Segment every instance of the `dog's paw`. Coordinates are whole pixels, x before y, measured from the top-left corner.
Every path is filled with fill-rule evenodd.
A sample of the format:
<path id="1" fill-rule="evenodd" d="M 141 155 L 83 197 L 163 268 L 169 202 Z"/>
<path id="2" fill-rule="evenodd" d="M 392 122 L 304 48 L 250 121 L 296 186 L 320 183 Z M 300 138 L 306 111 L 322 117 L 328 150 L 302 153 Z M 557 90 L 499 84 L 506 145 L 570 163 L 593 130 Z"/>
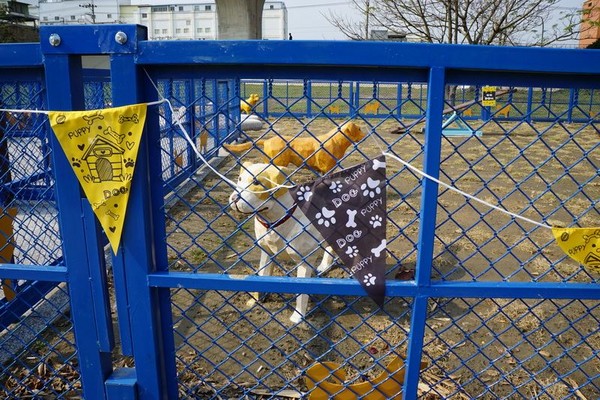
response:
<path id="1" fill-rule="evenodd" d="M 294 311 L 290 318 L 290 321 L 296 324 L 297 324 L 303 321 L 303 316 L 298 311 Z"/>

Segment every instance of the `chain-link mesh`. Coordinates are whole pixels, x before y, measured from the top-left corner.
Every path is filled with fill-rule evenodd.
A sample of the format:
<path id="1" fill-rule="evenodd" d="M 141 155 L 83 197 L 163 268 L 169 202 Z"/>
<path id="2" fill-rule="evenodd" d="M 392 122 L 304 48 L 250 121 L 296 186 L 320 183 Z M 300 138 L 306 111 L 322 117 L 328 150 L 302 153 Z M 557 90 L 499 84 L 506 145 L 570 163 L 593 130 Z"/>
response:
<path id="1" fill-rule="evenodd" d="M 270 137 L 323 139 L 323 135 L 352 120 L 368 135 L 350 146 L 336 168 L 353 166 L 387 151 L 420 168 L 428 145 L 424 133 L 428 84 L 408 82 L 322 81 L 307 78 L 252 80 L 193 77 L 155 80 L 160 94 L 171 102 L 173 110 L 164 103 L 149 109 L 148 122 L 159 126 L 162 179 L 164 183 L 168 270 L 236 277 L 265 274 L 252 216 L 233 211 L 228 202 L 234 188 L 225 179 L 236 180 L 245 163 L 271 162 L 258 142 Z M 256 293 L 250 284 L 245 291 L 201 290 L 182 287 L 171 289 L 179 393 L 182 398 L 213 398 L 272 397 L 306 392 L 306 370 L 317 362 L 336 362 L 345 373 L 347 385 L 375 379 L 395 356 L 405 357 L 419 299 L 389 296 L 381 310 L 367 297 L 311 295 L 307 314 L 301 324 L 289 321 L 296 304 L 296 294 Z M 496 106 L 484 106 L 481 99 L 484 88 L 477 85 L 448 85 L 445 91 L 440 179 L 482 200 L 544 224 L 556 226 L 593 226 L 597 218 L 600 96 L 595 90 L 539 87 L 498 87 Z M 422 398 L 598 398 L 600 394 L 598 359 L 600 314 L 596 302 L 568 299 L 480 298 L 429 298 L 423 341 L 423 363 L 418 390 Z M 590 283 L 598 280 L 560 252 L 547 228 L 522 221 L 468 199 L 449 189 L 439 188 L 431 269 L 433 282 L 518 282 L 533 285 L 551 282 Z M 50 283 L 5 281 L 5 297 L 0 302 L 1 342 L 3 370 L 0 391 L 6 397 L 68 398 L 81 395 L 78 362 L 69 315 L 66 285 Z M 1 167 L 3 212 L 11 229 L 3 229 L 4 247 L 15 245 L 9 262 L 26 265 L 63 265 L 45 116 L 2 113 L 0 151 L 7 154 Z M 416 271 L 423 178 L 389 157 L 387 168 L 387 281 L 413 281 Z M 44 109 L 43 90 L 38 82 L 3 82 L 0 86 L 3 107 Z M 86 109 L 110 106 L 110 83 L 100 80 L 86 83 Z M 273 276 L 297 276 L 299 266 L 283 257 L 289 242 L 274 243 Z M 288 169 L 289 183 L 308 182 L 321 174 L 301 163 Z M 349 276 L 338 262 L 320 277 L 322 282 Z M 242 144 L 255 143 L 233 156 L 222 148 L 223 143 Z M 304 259 L 320 259 L 326 245 L 323 241 Z M 186 129 L 202 158 L 187 143 L 179 126 Z M 210 172 L 203 157 L 221 174 Z"/>
<path id="2" fill-rule="evenodd" d="M 4 285 L 0 302 L 0 359 L 2 366 L 0 393 L 3 398 L 72 398 L 80 395 L 81 384 L 79 376 L 77 354 L 68 312 L 68 295 L 66 285 L 53 282 L 3 280 Z M 46 116 L 38 114 L 1 112 L 0 117 L 0 172 L 2 207 L 2 262 L 26 265 L 64 265 L 62 258 L 62 242 L 59 230 L 53 189 L 54 177 L 51 167 L 51 150 L 48 143 Z M 21 109 L 45 109 L 45 92 L 38 80 L 0 83 L 0 102 L 2 108 Z"/>
<path id="3" fill-rule="evenodd" d="M 375 377 L 393 355 L 404 355 L 411 319 L 412 299 L 389 298 L 381 312 L 370 299 L 339 296 L 312 296 L 305 322 L 295 325 L 288 320 L 295 304 L 295 295 L 267 294 L 256 303 L 251 293 L 173 288 L 172 297 L 180 396 L 208 398 L 285 394 L 284 390 L 305 391 L 304 373 L 317 361 L 338 362 L 347 373 L 348 385 Z M 480 85 L 447 86 L 440 170 L 440 179 L 480 199 L 548 225 L 593 226 L 597 218 L 598 170 L 598 93 L 590 90 L 539 88 L 497 88 L 497 106 L 482 106 Z M 481 299 L 430 299 L 423 349 L 425 366 L 420 375 L 419 392 L 423 398 L 567 398 L 575 392 L 592 399 L 600 395 L 598 363 L 598 307 L 594 302 L 563 300 Z M 339 165 L 346 168 L 388 151 L 419 168 L 424 158 L 427 85 L 408 82 L 324 82 L 301 79 L 291 81 L 269 80 L 242 80 L 239 97 L 234 94 L 225 103 L 235 106 L 256 92 L 261 98 L 252 108 L 262 125 L 254 131 L 233 123 L 222 140 L 240 143 L 275 137 L 316 137 L 354 119 L 368 137 L 349 148 Z M 433 281 L 591 282 L 597 279 L 565 256 L 553 242 L 551 231 L 488 208 L 448 189 L 440 188 L 432 268 Z M 175 199 L 165 211 L 167 220 L 166 241 L 171 271 L 240 275 L 259 274 L 260 248 L 255 238 L 253 218 L 234 212 L 228 205 L 232 187 L 215 174 L 185 174 L 191 185 L 170 188 Z M 423 178 L 390 158 L 387 164 L 388 229 L 387 280 L 413 280 L 415 271 Z M 265 154 L 260 144 L 235 155 L 214 149 L 212 159 L 222 175 L 235 181 L 244 162 L 265 162 Z M 320 176 L 316 171 L 291 166 L 291 182 L 305 182 Z M 295 276 L 297 265 L 279 260 L 274 261 L 273 275 Z M 209 97 L 204 89 L 181 105 L 189 111 Z M 349 277 L 339 264 L 320 279 Z"/>

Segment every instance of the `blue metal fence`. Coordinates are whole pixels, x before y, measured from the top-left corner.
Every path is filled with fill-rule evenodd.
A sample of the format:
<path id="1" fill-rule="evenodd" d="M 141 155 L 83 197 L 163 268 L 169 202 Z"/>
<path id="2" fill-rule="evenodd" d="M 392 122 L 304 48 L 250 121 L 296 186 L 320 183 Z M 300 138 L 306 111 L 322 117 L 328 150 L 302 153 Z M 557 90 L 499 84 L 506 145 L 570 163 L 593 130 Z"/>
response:
<path id="1" fill-rule="evenodd" d="M 3 329 L 0 334 L 3 368 L 0 390 L 5 397 L 100 398 L 282 398 L 306 394 L 305 371 L 317 362 L 337 362 L 347 374 L 347 387 L 378 375 L 396 354 L 406 358 L 403 398 L 600 398 L 600 315 L 598 279 L 561 253 L 548 230 L 472 202 L 388 158 L 387 302 L 380 310 L 340 267 L 318 278 L 296 278 L 295 266 L 274 260 L 274 276 L 258 276 L 259 251 L 251 217 L 241 217 L 228 207 L 230 185 L 210 171 L 182 138 L 175 124 L 180 121 L 208 160 L 223 175 L 235 180 L 242 163 L 263 160 L 259 148 L 234 157 L 221 149 L 224 142 L 282 135 L 303 137 L 325 133 L 352 118 L 369 136 L 351 147 L 338 166 L 351 166 L 387 151 L 467 193 L 547 225 L 598 226 L 600 131 L 594 110 L 598 103 L 600 51 L 380 43 L 276 41 L 206 42 L 147 42 L 145 28 L 137 26 L 42 26 L 40 44 L 0 45 L 0 93 L 4 108 L 72 110 L 155 101 L 164 96 L 174 105 L 174 112 L 164 104 L 150 107 L 134 176 L 121 246 L 116 256 L 104 250 L 106 241 L 62 150 L 43 117 L 20 117 L 7 123 L 13 183 L 2 184 L 16 195 L 9 205 L 20 209 L 14 224 L 15 259 L 0 265 L 0 278 L 46 284 L 42 301 L 31 304 L 25 290 L 18 289 L 14 301 L 1 300 Z M 243 131 L 239 102 L 255 91 L 262 97 L 255 109 L 263 128 Z M 80 56 L 99 54 L 109 56 L 108 80 L 87 78 Z M 481 107 L 479 90 L 485 84 L 510 89 L 494 110 Z M 288 321 L 298 292 L 311 295 L 309 313 L 300 325 Z M 317 177 L 316 172 L 296 167 L 290 179 L 301 183 Z M 25 180 L 53 191 L 51 196 L 30 197 Z M 249 303 L 251 291 L 264 293 L 267 299 Z M 27 314 L 37 315 L 43 326 L 33 325 Z M 508 114 L 501 113 L 504 104 L 512 106 Z"/>
<path id="2" fill-rule="evenodd" d="M 387 118 L 394 116 L 401 118 L 419 118 L 426 108 L 427 85 L 423 83 L 407 82 L 403 83 L 389 82 L 347 82 L 283 80 L 275 81 L 271 79 L 262 81 L 254 80 L 243 80 L 240 95 L 245 98 L 252 93 L 260 94 L 264 99 L 281 98 L 278 102 L 272 100 L 260 102 L 253 110 L 264 118 L 288 115 L 314 117 L 322 113 L 326 115 L 338 117 L 352 117 L 358 115 L 371 118 Z M 524 119 L 536 122 L 554 122 L 558 120 L 569 123 L 586 123 L 590 118 L 596 121 L 600 120 L 600 91 L 592 89 L 537 87 L 521 87 L 499 88 L 498 104 L 492 108 L 483 106 L 481 102 L 482 85 L 461 85 L 452 87 L 448 100 L 462 115 L 463 120 L 489 119 L 493 115 L 496 120 L 517 121 Z M 307 96 L 311 101 L 302 101 L 303 96 Z"/>

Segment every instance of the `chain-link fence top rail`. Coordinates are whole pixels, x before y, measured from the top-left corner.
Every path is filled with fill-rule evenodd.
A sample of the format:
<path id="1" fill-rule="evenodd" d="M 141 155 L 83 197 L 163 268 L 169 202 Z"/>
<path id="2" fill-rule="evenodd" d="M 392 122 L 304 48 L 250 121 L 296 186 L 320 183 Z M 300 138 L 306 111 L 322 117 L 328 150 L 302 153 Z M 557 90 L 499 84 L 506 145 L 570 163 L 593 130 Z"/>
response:
<path id="1" fill-rule="evenodd" d="M 114 26 L 100 27 L 112 41 L 101 52 L 122 53 L 110 59 L 112 100 L 119 106 L 166 97 L 174 107 L 153 106 L 148 109 L 146 137 L 149 144 L 135 168 L 140 179 L 134 182 L 123 246 L 115 260 L 115 271 L 126 275 L 125 285 L 115 276 L 115 296 L 123 354 L 132 355 L 139 397 L 159 397 L 159 389 L 182 398 L 286 398 L 307 391 L 306 373 L 317 363 L 333 362 L 346 387 L 376 379 L 396 355 L 406 358 L 405 383 L 397 382 L 406 398 L 597 398 L 600 394 L 598 280 L 560 252 L 547 229 L 500 213 L 435 184 L 387 157 L 387 299 L 380 310 L 339 262 L 319 277 L 296 279 L 298 265 L 282 256 L 295 245 L 289 239 L 278 244 L 269 277 L 259 268 L 261 247 L 255 236 L 253 217 L 234 212 L 228 203 L 233 187 L 222 177 L 235 181 L 246 163 L 271 162 L 258 143 L 235 155 L 224 152 L 223 143 L 241 144 L 274 137 L 318 137 L 353 120 L 367 136 L 350 145 L 334 171 L 372 159 L 385 151 L 478 198 L 548 225 L 597 226 L 598 171 L 597 70 L 600 54 L 584 51 L 407 45 L 383 43 L 240 42 L 137 42 L 129 30 L 132 47 L 122 48 L 112 42 Z M 46 29 L 41 34 L 45 54 L 99 52 L 94 34 L 85 27 L 59 30 L 66 47 L 49 48 Z M 25 384 L 28 378 L 64 396 L 79 385 L 77 377 L 65 391 L 54 388 L 46 364 L 26 357 L 20 374 L 11 371 L 26 394 L 37 394 Z M 308 182 L 322 175 L 303 164 L 287 169 L 288 184 Z M 300 324 L 289 321 L 299 292 L 311 294 L 307 313 Z M 68 109 L 76 104 L 56 96 L 62 87 L 48 80 L 48 105 Z M 496 108 L 483 106 L 480 92 L 483 85 L 497 85 L 499 96 Z M 315 269 L 326 245 L 321 243 L 302 257 Z M 47 66 L 52 73 L 65 71 L 59 57 L 48 57 Z M 179 132 L 182 124 L 201 154 L 193 152 Z M 68 179 L 68 161 L 56 159 L 59 176 Z M 54 181 L 59 198 L 73 189 Z M 84 283 L 86 277 L 74 267 L 70 279 Z M 81 371 L 84 384 L 94 373 L 88 369 Z M 42 350 L 46 355 L 54 346 L 51 341 Z M 219 173 L 209 172 L 202 157 Z M 318 149 L 328 151 L 326 138 Z M 369 395 L 382 397 L 376 387 Z M 62 251 L 74 252 L 71 242 Z M 92 101 L 106 102 L 104 94 Z"/>

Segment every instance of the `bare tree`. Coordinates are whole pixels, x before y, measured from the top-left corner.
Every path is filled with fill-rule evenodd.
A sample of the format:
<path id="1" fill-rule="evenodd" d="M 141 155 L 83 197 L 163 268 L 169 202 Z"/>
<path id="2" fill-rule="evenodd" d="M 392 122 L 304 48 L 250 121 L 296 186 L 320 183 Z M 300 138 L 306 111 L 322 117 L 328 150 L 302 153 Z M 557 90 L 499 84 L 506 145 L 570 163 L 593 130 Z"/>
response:
<path id="1" fill-rule="evenodd" d="M 558 0 L 351 0 L 352 6 L 363 15 L 363 20 L 356 21 L 342 15 L 331 12 L 325 17 L 346 36 L 351 39 L 358 40 L 368 39 L 367 25 L 381 29 L 386 29 L 393 34 L 405 34 L 412 40 L 435 43 L 461 43 L 474 44 L 527 45 L 542 46 L 564 40 L 573 39 L 580 27 L 581 13 L 565 10 L 557 7 Z"/>

